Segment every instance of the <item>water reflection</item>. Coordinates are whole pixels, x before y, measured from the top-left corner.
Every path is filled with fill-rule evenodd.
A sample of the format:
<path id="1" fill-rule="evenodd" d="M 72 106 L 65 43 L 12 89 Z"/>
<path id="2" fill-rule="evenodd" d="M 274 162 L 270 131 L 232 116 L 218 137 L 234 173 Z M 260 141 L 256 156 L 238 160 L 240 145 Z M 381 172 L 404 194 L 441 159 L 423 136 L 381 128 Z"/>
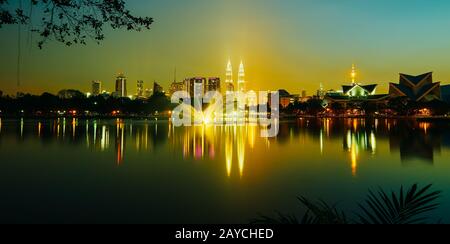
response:
<path id="1" fill-rule="evenodd" d="M 234 134 L 230 127 L 226 127 L 225 136 L 225 146 L 226 158 L 227 174 L 229 178 L 231 175 L 233 159 L 233 140 Z"/>
<path id="2" fill-rule="evenodd" d="M 355 176 L 357 175 L 358 165 L 358 160 L 362 152 L 368 152 L 375 156 L 376 152 L 376 137 L 374 132 L 374 128 L 366 128 L 365 120 L 355 119 L 347 121 L 346 135 L 343 140 L 343 144 L 344 150 L 348 151 L 350 156 L 351 164 L 352 175 Z"/>
<path id="3" fill-rule="evenodd" d="M 222 126 L 204 125 L 187 129 L 170 127 L 169 138 L 171 141 L 174 152 L 183 152 L 183 159 L 206 160 L 204 159 L 213 160 L 224 161 L 227 176 L 230 177 L 236 172 L 241 178 L 244 174 L 247 147 L 251 149 L 255 147 L 256 141 L 256 132 L 257 128 L 254 126 Z"/>
<path id="4" fill-rule="evenodd" d="M 443 147 L 450 148 L 450 132 L 448 123 L 432 123 L 406 120 L 326 119 L 300 119 L 293 123 L 281 123 L 280 128 L 280 135 L 276 138 L 269 139 L 259 137 L 259 128 L 255 126 L 210 126 L 206 125 L 187 128 L 177 128 L 167 122 L 120 120 L 88 120 L 60 118 L 53 120 L 10 120 L 0 119 L 0 141 L 14 139 L 22 143 L 32 140 L 38 139 L 43 143 L 57 143 L 63 145 L 82 145 L 92 151 L 107 154 L 114 153 L 115 163 L 119 166 L 127 162 L 127 155 L 134 153 L 156 153 L 163 148 L 170 149 L 175 157 L 179 155 L 182 159 L 199 162 L 206 161 L 212 161 L 223 164 L 223 168 L 227 177 L 237 176 L 241 178 L 246 176 L 248 156 L 271 150 L 271 145 L 276 145 L 282 149 L 286 145 L 295 145 L 299 153 L 313 154 L 315 153 L 301 150 L 308 145 L 313 145 L 323 157 L 331 158 L 340 151 L 335 145 L 341 145 L 341 151 L 347 155 L 349 169 L 353 176 L 357 176 L 360 165 L 366 158 L 389 153 L 399 156 L 403 165 L 415 161 L 433 164 L 436 154 L 440 153 Z M 380 150 L 377 146 L 388 144 L 388 150 Z M 278 155 L 272 155 L 272 160 Z"/>
<path id="5" fill-rule="evenodd" d="M 119 119 L 118 119 L 116 123 L 116 141 L 115 146 L 117 154 L 117 165 L 119 165 L 123 162 L 125 150 L 125 125 L 123 121 Z"/>
<path id="6" fill-rule="evenodd" d="M 389 137 L 390 141 L 391 151 L 400 151 L 400 156 L 403 163 L 407 163 L 413 160 L 419 160 L 433 164 L 435 155 L 436 153 L 440 153 L 442 146 L 448 147 L 449 145 L 442 145 L 442 141 L 448 140 L 449 136 L 448 131 L 448 124 L 440 124 L 424 122 L 417 122 L 407 121 L 402 123 L 398 123 L 393 127 L 391 128 Z"/>

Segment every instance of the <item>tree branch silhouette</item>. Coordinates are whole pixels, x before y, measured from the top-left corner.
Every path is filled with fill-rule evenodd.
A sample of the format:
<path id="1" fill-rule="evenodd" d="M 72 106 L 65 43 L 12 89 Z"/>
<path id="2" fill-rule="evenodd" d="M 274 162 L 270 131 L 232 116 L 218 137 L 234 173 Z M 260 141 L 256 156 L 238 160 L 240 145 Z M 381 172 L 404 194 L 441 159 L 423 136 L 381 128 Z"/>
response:
<path id="1" fill-rule="evenodd" d="M 149 29 L 154 20 L 150 17 L 138 17 L 131 14 L 129 10 L 125 7 L 125 1 L 121 0 L 29 0 L 29 3 L 40 18 L 40 22 L 38 26 L 32 28 L 31 31 L 38 33 L 41 38 L 38 42 L 39 49 L 43 47 L 45 43 L 52 39 L 70 46 L 76 44 L 86 44 L 87 40 L 92 40 L 98 43 L 105 39 L 104 32 L 104 28 L 108 26 L 114 29 L 125 29 L 131 31 L 141 31 L 145 29 Z M 31 24 L 31 13 L 25 13 L 24 8 L 11 6 L 8 0 L 0 0 L 0 29 L 5 25 L 21 24 L 22 25 Z"/>

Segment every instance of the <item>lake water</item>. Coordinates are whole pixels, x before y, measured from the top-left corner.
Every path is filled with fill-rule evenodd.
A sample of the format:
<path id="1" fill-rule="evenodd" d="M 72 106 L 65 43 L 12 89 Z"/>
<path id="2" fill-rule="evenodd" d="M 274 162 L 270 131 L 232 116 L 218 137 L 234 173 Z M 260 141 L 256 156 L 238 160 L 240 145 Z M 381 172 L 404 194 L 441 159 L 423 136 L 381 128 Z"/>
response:
<path id="1" fill-rule="evenodd" d="M 0 222 L 29 223 L 247 223 L 259 213 L 270 214 L 276 211 L 302 214 L 302 209 L 296 200 L 296 196 L 306 196 L 313 199 L 319 198 L 350 211 L 356 210 L 357 203 L 365 198 L 368 188 L 382 187 L 388 190 L 398 190 L 401 185 L 409 186 L 414 183 L 427 184 L 433 183 L 436 189 L 444 191 L 441 208 L 435 212 L 437 218 L 450 223 L 450 125 L 442 123 L 422 123 L 404 120 L 322 119 L 301 119 L 280 125 L 280 133 L 277 138 L 267 139 L 259 137 L 260 129 L 254 126 L 236 127 L 223 127 L 205 126 L 189 128 L 174 128 L 166 121 L 100 120 L 62 119 L 51 120 L 0 120 Z"/>

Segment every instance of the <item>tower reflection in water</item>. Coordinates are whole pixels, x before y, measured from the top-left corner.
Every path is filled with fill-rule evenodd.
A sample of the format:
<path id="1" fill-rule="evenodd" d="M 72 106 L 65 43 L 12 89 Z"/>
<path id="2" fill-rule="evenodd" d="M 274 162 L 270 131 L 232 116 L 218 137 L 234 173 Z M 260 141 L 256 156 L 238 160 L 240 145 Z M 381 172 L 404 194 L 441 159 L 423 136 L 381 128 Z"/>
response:
<path id="1" fill-rule="evenodd" d="M 160 153 L 159 145 L 181 159 L 199 161 L 210 161 L 222 164 L 224 173 L 227 177 L 245 177 L 250 164 L 249 158 L 266 151 L 273 162 L 280 155 L 270 155 L 271 143 L 283 152 L 300 156 L 307 154 L 316 156 L 314 151 L 304 151 L 305 145 L 313 145 L 322 157 L 329 159 L 339 157 L 336 153 L 343 151 L 348 159 L 349 169 L 353 176 L 357 176 L 362 165 L 371 157 L 376 157 L 379 153 L 398 155 L 403 164 L 423 162 L 433 165 L 436 155 L 444 148 L 450 148 L 450 125 L 446 123 L 419 122 L 415 120 L 363 119 L 300 119 L 294 122 L 280 124 L 280 132 L 277 138 L 267 139 L 259 137 L 260 128 L 252 125 L 240 126 L 216 126 L 210 125 L 176 128 L 167 121 L 158 122 L 143 120 L 134 121 L 128 120 L 95 120 L 61 118 L 52 120 L 28 120 L 24 119 L 12 120 L 0 119 L 0 145 L 7 140 L 16 140 L 21 143 L 38 139 L 44 143 L 57 143 L 63 145 L 81 145 L 89 150 L 114 156 L 115 164 L 120 166 L 127 162 L 127 156 L 136 153 Z M 291 149 L 284 151 L 285 144 Z"/>
<path id="2" fill-rule="evenodd" d="M 225 162 L 225 168 L 227 176 L 230 177 L 236 173 L 241 177 L 244 177 L 246 154 L 246 147 L 254 148 L 256 140 L 257 127 L 252 125 L 240 126 L 223 126 L 203 125 L 189 128 L 179 128 L 171 127 L 169 134 L 169 138 L 171 138 L 173 150 L 177 151 L 181 147 L 184 159 L 192 158 L 195 160 L 201 160 L 206 158 L 212 160 L 216 160 L 219 162 Z M 220 156 L 225 158 L 216 158 Z"/>
<path id="3" fill-rule="evenodd" d="M 359 157 L 362 152 L 368 152 L 375 156 L 376 152 L 376 138 L 374 130 L 372 127 L 366 128 L 366 121 L 362 119 L 353 119 L 347 121 L 347 126 L 345 127 L 346 135 L 343 140 L 343 144 L 344 150 L 348 151 L 350 156 L 352 175 L 355 176 L 357 175 Z"/>
<path id="4" fill-rule="evenodd" d="M 116 123 L 116 143 L 115 143 L 117 155 L 117 163 L 118 165 L 122 164 L 124 158 L 125 146 L 125 126 L 123 120 L 118 119 Z"/>

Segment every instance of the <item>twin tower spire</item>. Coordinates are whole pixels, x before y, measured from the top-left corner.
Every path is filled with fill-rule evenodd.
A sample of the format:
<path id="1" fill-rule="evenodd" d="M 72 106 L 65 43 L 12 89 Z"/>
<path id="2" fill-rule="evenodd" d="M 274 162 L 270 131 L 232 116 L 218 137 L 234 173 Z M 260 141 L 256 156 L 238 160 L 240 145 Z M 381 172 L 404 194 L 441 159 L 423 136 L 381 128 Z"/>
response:
<path id="1" fill-rule="evenodd" d="M 229 92 L 233 92 L 235 91 L 235 87 L 233 79 L 233 70 L 232 65 L 230 60 L 227 65 L 226 74 L 226 91 Z M 243 62 L 241 61 L 239 68 L 238 78 L 237 87 L 237 91 L 244 92 L 245 92 L 245 71 Z"/>

